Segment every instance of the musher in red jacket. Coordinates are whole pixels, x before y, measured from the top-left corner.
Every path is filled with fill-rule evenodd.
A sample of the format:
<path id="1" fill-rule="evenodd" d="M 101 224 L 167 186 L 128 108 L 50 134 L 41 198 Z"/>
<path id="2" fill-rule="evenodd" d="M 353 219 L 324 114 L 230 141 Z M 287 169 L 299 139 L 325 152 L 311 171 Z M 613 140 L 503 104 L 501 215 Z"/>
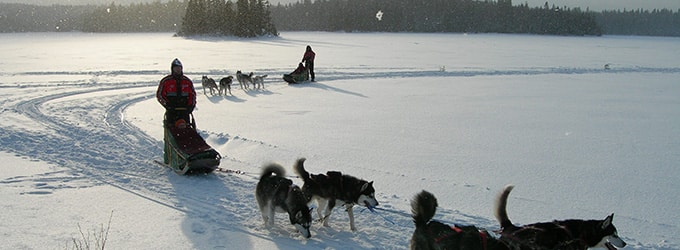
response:
<path id="1" fill-rule="evenodd" d="M 196 104 L 196 94 L 193 83 L 190 79 L 183 74 L 183 67 L 181 63 L 178 59 L 173 59 L 171 66 L 171 74 L 163 78 L 160 82 L 156 96 L 160 104 L 166 109 L 165 118 L 166 126 L 186 126 L 190 121 L 190 115 L 194 109 Z"/>

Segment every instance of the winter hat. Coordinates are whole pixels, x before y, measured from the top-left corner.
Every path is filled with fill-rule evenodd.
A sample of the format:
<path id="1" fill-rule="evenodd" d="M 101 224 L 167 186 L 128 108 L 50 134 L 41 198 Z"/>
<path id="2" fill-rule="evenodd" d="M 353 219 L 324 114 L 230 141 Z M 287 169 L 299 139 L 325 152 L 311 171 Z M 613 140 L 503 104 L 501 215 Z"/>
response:
<path id="1" fill-rule="evenodd" d="M 172 67 L 176 66 L 183 67 L 181 61 L 180 63 L 179 59 L 176 58 L 172 61 L 171 66 Z"/>

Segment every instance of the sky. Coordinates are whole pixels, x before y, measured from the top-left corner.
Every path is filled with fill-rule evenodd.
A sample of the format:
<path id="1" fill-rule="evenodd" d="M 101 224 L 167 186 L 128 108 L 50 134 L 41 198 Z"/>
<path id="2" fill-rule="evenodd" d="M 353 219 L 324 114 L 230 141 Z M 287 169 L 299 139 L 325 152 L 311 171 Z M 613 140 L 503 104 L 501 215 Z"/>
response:
<path id="1" fill-rule="evenodd" d="M 566 6 L 571 8 L 578 7 L 585 10 L 587 8 L 595 11 L 621 9 L 619 10 L 628 9 L 661 9 L 665 8 L 673 10 L 680 9 L 680 0 L 551 0 L 547 2 L 551 5 L 561 6 Z M 158 0 L 71 0 L 0 0 L 0 2 L 9 3 L 43 4 L 47 5 L 52 4 L 72 4 L 76 5 L 83 4 L 108 4 L 112 2 L 119 4 L 126 4 L 144 2 L 144 1 L 151 2 Z M 514 4 L 528 3 L 531 7 L 544 5 L 547 0 L 513 0 Z M 298 0 L 271 0 L 271 4 L 284 3 L 289 3 L 298 2 Z"/>

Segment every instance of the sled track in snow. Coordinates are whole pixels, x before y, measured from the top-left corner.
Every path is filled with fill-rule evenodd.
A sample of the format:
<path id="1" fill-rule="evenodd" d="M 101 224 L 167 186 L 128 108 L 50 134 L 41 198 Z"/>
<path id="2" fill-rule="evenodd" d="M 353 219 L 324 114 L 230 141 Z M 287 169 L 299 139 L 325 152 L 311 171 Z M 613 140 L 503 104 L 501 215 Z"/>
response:
<path id="1" fill-rule="evenodd" d="M 162 142 L 151 137 L 127 121 L 124 116 L 125 108 L 154 96 L 147 88 L 131 84 L 114 87 L 73 87 L 45 88 L 46 96 L 25 98 L 12 105 L 3 105 L 10 111 L 25 117 L 38 128 L 0 127 L 0 150 L 24 155 L 70 169 L 66 174 L 78 179 L 91 180 L 94 185 L 109 185 L 147 200 L 173 209 L 187 215 L 184 223 L 192 230 L 187 234 L 219 234 L 220 232 L 209 232 L 205 228 L 218 229 L 221 233 L 238 232 L 273 241 L 280 245 L 295 248 L 300 240 L 282 217 L 277 218 L 277 225 L 271 231 L 263 227 L 253 192 L 257 179 L 257 174 L 238 175 L 222 173 L 200 176 L 179 176 L 172 171 L 158 166 L 151 161 L 162 156 Z M 334 240 L 332 234 L 346 233 L 347 217 L 340 211 L 336 211 L 335 229 L 331 230 L 314 225 L 318 233 L 325 234 L 326 240 Z M 286 150 L 258 141 L 252 141 L 245 138 L 225 136 L 230 140 L 235 139 L 238 143 L 252 144 L 272 150 Z M 410 224 L 409 217 L 378 221 L 372 223 L 385 223 L 387 235 L 404 228 L 391 226 L 389 221 L 402 220 L 399 224 Z M 357 237 L 357 242 L 342 242 L 351 248 L 356 248 L 381 235 L 368 234 Z M 358 222 L 377 218 L 367 213 L 360 213 L 356 215 Z M 237 159 L 231 159 L 249 167 L 254 164 Z M 14 179 L 5 181 L 31 181 L 31 179 Z M 323 241 L 315 242 L 322 248 Z"/>
<path id="2" fill-rule="evenodd" d="M 111 123 L 115 121 L 110 114 L 120 113 L 123 108 L 132 103 L 139 100 L 139 97 L 130 98 L 125 95 L 115 96 L 123 98 L 121 102 L 111 106 L 107 111 L 106 119 L 84 115 L 77 117 L 77 124 L 56 114 L 47 114 L 42 111 L 48 102 L 55 102 L 80 95 L 115 90 L 120 88 L 93 88 L 89 89 L 62 92 L 28 100 L 17 104 L 15 108 L 17 112 L 26 116 L 34 123 L 44 126 L 47 131 L 30 131 L 18 129 L 13 131 L 4 131 L 5 134 L 11 134 L 14 139 L 2 144 L 13 147 L 8 150 L 20 153 L 25 153 L 35 158 L 73 169 L 79 173 L 93 177 L 98 180 L 106 183 L 129 182 L 129 179 L 150 178 L 142 172 L 149 166 L 142 166 L 138 163 L 148 154 L 153 153 L 154 149 L 159 144 L 137 129 L 131 129 L 129 125 L 112 127 Z M 56 110 L 66 113 L 75 107 L 66 106 Z M 130 138 L 137 138 L 134 143 L 139 143 L 133 146 Z M 120 120 L 119 124 L 125 124 Z"/>
<path id="3" fill-rule="evenodd" d="M 121 88 L 95 88 L 64 91 L 20 102 L 13 107 L 16 112 L 29 118 L 31 122 L 46 128 L 37 132 L 19 128 L 14 129 L 0 128 L 0 140 L 1 150 L 23 154 L 60 166 L 71 169 L 72 174 L 94 180 L 96 184 L 107 184 L 141 197 L 188 214 L 207 216 L 213 215 L 218 216 L 226 211 L 224 207 L 214 207 L 222 197 L 213 194 L 227 190 L 218 176 L 202 176 L 190 177 L 178 176 L 173 172 L 153 164 L 151 160 L 162 156 L 162 142 L 155 140 L 125 120 L 122 113 L 128 106 L 154 96 L 145 91 L 135 94 L 113 94 L 104 113 L 96 116 L 78 116 L 78 124 L 54 114 L 44 112 L 50 102 L 56 102 L 75 97 L 77 102 L 78 95 L 98 93 L 105 94 Z M 239 192 L 251 195 L 250 187 L 245 183 L 229 179 L 232 188 L 240 186 L 247 186 L 248 192 Z M 201 187 L 212 186 L 209 192 L 192 187 L 191 182 L 204 182 Z M 251 216 L 248 211 L 233 211 L 234 214 L 246 215 L 243 219 Z M 66 106 L 56 110 L 66 112 L 77 107 Z M 252 206 L 243 204 L 233 208 L 247 208 Z M 239 197 L 244 203 L 251 199 Z M 229 228 L 228 223 L 222 227 Z M 214 222 L 219 218 L 212 218 Z"/>
<path id="4" fill-rule="evenodd" d="M 358 67 L 317 67 L 316 72 L 324 81 L 345 80 L 353 80 L 381 78 L 408 78 L 431 77 L 465 77 L 488 76 L 512 76 L 545 75 L 615 74 L 628 73 L 651 73 L 674 74 L 680 73 L 680 67 L 650 67 L 613 64 L 608 70 L 605 66 L 593 68 L 565 67 L 556 66 L 552 67 L 501 68 L 492 70 L 485 68 L 447 68 L 442 66 L 429 68 L 378 67 L 374 66 Z M 118 70 L 116 71 L 91 71 L 73 72 L 69 71 L 31 72 L 23 72 L 12 74 L 19 80 L 21 76 L 49 76 L 53 77 L 78 76 L 95 79 L 105 76 L 114 77 L 118 76 L 155 77 L 166 73 L 153 70 L 130 70 L 126 71 Z M 265 85 L 275 83 L 284 83 L 280 76 L 290 73 L 291 69 L 285 68 L 264 68 L 251 70 L 258 74 L 268 74 Z M 195 83 L 199 83 L 201 74 L 217 79 L 235 74 L 235 72 L 217 69 L 213 70 L 190 72 L 186 72 L 190 77 L 194 76 Z M 19 85 L 29 85 L 33 87 L 49 87 L 55 85 L 47 83 L 23 83 Z M 77 85 L 86 88 L 92 84 L 66 82 L 61 85 Z M 140 87 L 139 83 L 128 83 L 129 87 Z M 1 89 L 9 86 L 0 86 Z"/>
<path id="5" fill-rule="evenodd" d="M 106 93 L 126 87 L 100 88 L 80 89 L 73 91 L 64 91 L 24 101 L 15 105 L 16 112 L 28 117 L 31 122 L 46 128 L 37 132 L 19 128 L 15 129 L 0 128 L 0 132 L 4 135 L 0 139 L 2 150 L 23 154 L 60 166 L 72 169 L 72 175 L 81 176 L 94 180 L 96 184 L 107 184 L 152 201 L 188 213 L 187 207 L 213 207 L 210 203 L 186 194 L 179 194 L 173 184 L 182 185 L 167 180 L 181 178 L 173 172 L 153 164 L 152 159 L 162 156 L 162 142 L 155 140 L 125 120 L 123 114 L 126 107 L 154 95 L 143 89 L 137 94 L 123 93 L 115 93 L 108 97 Z M 56 114 L 43 112 L 51 102 L 58 102 L 70 98 L 77 99 L 72 103 L 78 103 L 78 95 L 100 93 L 104 95 L 107 108 L 104 113 L 93 116 L 74 114 L 78 120 L 77 124 Z M 67 112 L 72 109 L 78 109 L 78 106 L 65 106 L 52 111 Z M 94 109 L 103 109 L 100 107 L 88 107 Z M 187 201 L 192 206 L 187 206 Z"/>

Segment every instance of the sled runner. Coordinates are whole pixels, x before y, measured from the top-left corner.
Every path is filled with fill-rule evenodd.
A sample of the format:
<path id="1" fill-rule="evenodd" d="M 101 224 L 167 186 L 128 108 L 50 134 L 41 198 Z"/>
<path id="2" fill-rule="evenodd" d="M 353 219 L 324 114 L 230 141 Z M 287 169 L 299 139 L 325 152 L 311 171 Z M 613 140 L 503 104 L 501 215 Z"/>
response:
<path id="1" fill-rule="evenodd" d="M 304 71 L 298 74 L 284 74 L 282 79 L 290 84 L 294 84 L 304 82 L 309 80 L 309 74 L 307 70 L 304 70 Z"/>
<path id="2" fill-rule="evenodd" d="M 213 171 L 219 166 L 221 157 L 219 153 L 208 145 L 201 136 L 197 133 L 195 123 L 192 116 L 192 122 L 183 126 L 175 126 L 175 124 L 169 124 L 164 121 L 164 165 L 174 170 L 176 173 L 184 175 L 188 174 L 209 173 Z"/>

